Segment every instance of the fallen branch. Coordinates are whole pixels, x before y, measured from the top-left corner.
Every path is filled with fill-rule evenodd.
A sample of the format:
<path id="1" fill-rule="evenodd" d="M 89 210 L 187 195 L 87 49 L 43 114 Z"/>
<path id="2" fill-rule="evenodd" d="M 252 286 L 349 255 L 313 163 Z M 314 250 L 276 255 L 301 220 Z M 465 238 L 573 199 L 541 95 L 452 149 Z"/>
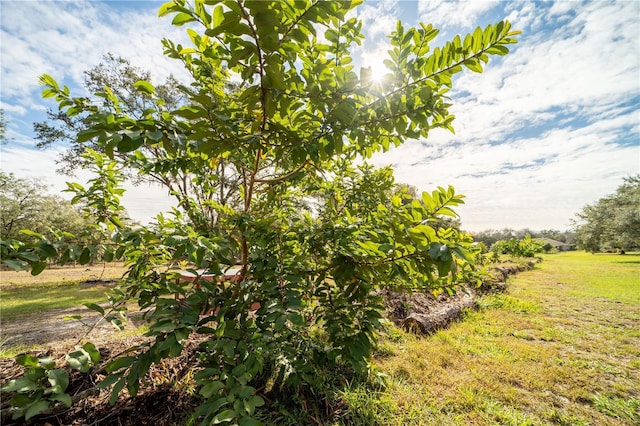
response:
<path id="1" fill-rule="evenodd" d="M 425 334 L 430 334 L 439 329 L 447 326 L 452 322 L 462 317 L 464 309 L 471 309 L 476 307 L 474 299 L 468 294 L 462 294 L 454 302 L 445 304 L 427 313 L 418 313 L 414 312 L 409 314 L 402 322 L 402 327 L 410 331 Z"/>

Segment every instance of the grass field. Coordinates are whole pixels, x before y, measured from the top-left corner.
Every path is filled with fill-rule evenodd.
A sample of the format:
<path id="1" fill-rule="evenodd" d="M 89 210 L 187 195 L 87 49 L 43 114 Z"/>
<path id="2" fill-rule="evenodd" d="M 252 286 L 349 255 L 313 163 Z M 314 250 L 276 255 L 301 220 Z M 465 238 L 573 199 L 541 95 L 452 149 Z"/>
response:
<path id="1" fill-rule="evenodd" d="M 98 303 L 107 301 L 105 294 L 113 285 L 87 284 L 82 284 L 82 281 L 100 279 L 119 279 L 125 271 L 124 265 L 118 264 L 104 268 L 100 266 L 93 266 L 77 268 L 61 268 L 47 269 L 37 276 L 33 276 L 26 272 L 0 271 L 0 321 L 8 321 L 30 316 L 34 312 L 42 312 L 57 309 L 75 307 L 87 303 Z"/>
<path id="2" fill-rule="evenodd" d="M 544 261 L 531 271 L 521 273 L 509 280 L 507 293 L 485 296 L 479 300 L 480 309 L 466 314 L 465 319 L 428 337 L 418 337 L 391 326 L 383 335 L 373 361 L 375 371 L 387 379 L 384 387 L 373 380 L 336 381 L 342 384 L 333 390 L 332 405 L 344 408 L 326 424 L 361 425 L 635 425 L 640 424 L 640 254 L 594 255 L 576 252 L 544 255 Z M 105 286 L 81 286 L 78 281 L 99 277 L 102 268 L 76 271 L 53 270 L 33 279 L 25 273 L 13 275 L 3 272 L 1 278 L 2 320 L 27 318 L 30 313 L 104 300 Z M 116 269 L 106 272 L 102 278 L 118 277 L 124 270 Z"/>
<path id="3" fill-rule="evenodd" d="M 467 314 L 465 320 L 426 338 L 420 338 L 392 329 L 382 343 L 374 362 L 377 369 L 388 376 L 388 386 L 374 393 L 368 385 L 354 385 L 341 396 L 360 417 L 359 424 L 399 425 L 640 425 L 640 255 L 599 255 L 571 252 L 544 256 L 543 262 L 534 270 L 522 273 L 510 280 L 507 293 L 487 296 L 480 300 L 481 309 Z"/>

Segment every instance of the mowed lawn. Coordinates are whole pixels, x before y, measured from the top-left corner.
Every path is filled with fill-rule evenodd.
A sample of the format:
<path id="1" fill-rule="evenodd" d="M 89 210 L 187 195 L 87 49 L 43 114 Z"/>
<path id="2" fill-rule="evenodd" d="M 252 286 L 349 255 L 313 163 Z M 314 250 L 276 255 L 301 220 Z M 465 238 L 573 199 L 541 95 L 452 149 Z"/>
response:
<path id="1" fill-rule="evenodd" d="M 122 264 L 110 264 L 105 267 L 101 265 L 78 267 L 74 268 L 70 267 L 47 269 L 37 276 L 33 276 L 28 272 L 0 271 L 0 321 L 10 321 L 20 319 L 27 319 L 32 315 L 56 309 L 78 307 L 85 303 L 102 303 L 107 301 L 106 294 L 113 285 L 93 284 L 84 284 L 83 281 L 100 279 L 104 280 L 113 279 L 117 280 L 122 276 L 126 269 Z"/>
<path id="2" fill-rule="evenodd" d="M 640 425 L 640 254 L 612 255 L 571 252 L 543 256 L 545 260 L 534 269 L 510 279 L 507 293 L 485 297 L 480 301 L 481 309 L 468 314 L 465 320 L 426 338 L 420 338 L 392 329 L 382 343 L 374 361 L 377 370 L 388 376 L 388 386 L 372 393 L 370 385 L 353 385 L 341 396 L 360 417 L 359 424 L 405 425 Z"/>

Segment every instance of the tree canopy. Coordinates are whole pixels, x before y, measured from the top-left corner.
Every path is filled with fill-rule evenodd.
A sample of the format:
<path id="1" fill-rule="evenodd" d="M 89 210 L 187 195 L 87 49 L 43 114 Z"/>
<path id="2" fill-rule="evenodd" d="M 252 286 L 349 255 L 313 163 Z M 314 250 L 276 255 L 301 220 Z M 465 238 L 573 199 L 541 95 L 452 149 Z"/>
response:
<path id="1" fill-rule="evenodd" d="M 113 309 L 122 309 L 122 300 L 136 300 L 141 309 L 148 309 L 150 343 L 106 365 L 110 375 L 102 386 L 114 386 L 112 401 L 124 387 L 134 396 L 151 364 L 180 353 L 191 334 L 203 336 L 196 379 L 203 402 L 197 413 L 206 424 L 236 422 L 242 425 L 256 424 L 257 408 L 265 402 L 255 389 L 279 387 L 294 391 L 310 384 L 323 368 L 342 366 L 364 373 L 381 318 L 381 288 L 452 291 L 463 281 L 473 279 L 471 236 L 447 225 L 464 198 L 449 185 L 415 196 L 395 183 L 391 168 L 376 169 L 360 161 L 409 139 L 426 138 L 433 128 L 453 129 L 448 94 L 454 75 L 466 69 L 480 73 L 491 55 L 505 55 L 516 34 L 506 20 L 433 48 L 430 44 L 439 32 L 430 24 L 407 29 L 399 22 L 390 36 L 391 48 L 385 63 L 389 72 L 378 81 L 367 67 L 355 70 L 350 51 L 363 40 L 361 21 L 347 14 L 360 1 L 301 1 L 292 2 L 179 0 L 162 5 L 159 16 L 170 15 L 174 25 L 185 25 L 192 44 L 186 47 L 164 39 L 165 55 L 181 61 L 193 80 L 179 87 L 185 103 L 169 107 L 149 80 L 136 81 L 133 86 L 151 102 L 140 116 L 124 108 L 122 96 L 106 86 L 93 99 L 73 96 L 50 76 L 42 75 L 43 96 L 55 98 L 64 117 L 83 117 L 76 141 L 97 147 L 95 161 L 112 162 L 174 182 L 176 176 L 204 193 L 196 198 L 174 187 L 186 217 L 178 209 L 149 228 L 128 229 L 111 220 L 116 258 L 125 258 L 130 266 Z M 222 202 L 219 164 L 229 165 L 235 177 L 239 203 L 232 205 Z M 221 278 L 192 285 L 179 285 L 179 265 L 185 261 L 193 271 L 202 270 Z M 88 205 L 104 205 L 104 199 L 117 208 L 117 200 L 91 186 L 76 196 Z M 233 280 L 221 283 L 223 272 L 233 264 L 239 269 Z M 197 214 L 208 208 L 215 212 L 215 222 Z"/>
<path id="2" fill-rule="evenodd" d="M 618 249 L 623 250 L 629 250 L 640 247 L 640 175 L 624 178 L 624 183 L 617 189 L 615 193 L 599 199 L 596 203 L 586 206 L 577 214 L 576 229 L 578 246 L 586 250 L 593 252 Z"/>
<path id="3" fill-rule="evenodd" d="M 61 230 L 75 234 L 81 232 L 87 224 L 83 216 L 69 201 L 59 196 L 49 194 L 46 186 L 34 178 L 19 178 L 12 174 L 0 172 L 0 239 L 23 239 L 27 237 L 19 232 L 26 229 L 43 235 L 49 238 L 52 237 L 51 228 Z"/>

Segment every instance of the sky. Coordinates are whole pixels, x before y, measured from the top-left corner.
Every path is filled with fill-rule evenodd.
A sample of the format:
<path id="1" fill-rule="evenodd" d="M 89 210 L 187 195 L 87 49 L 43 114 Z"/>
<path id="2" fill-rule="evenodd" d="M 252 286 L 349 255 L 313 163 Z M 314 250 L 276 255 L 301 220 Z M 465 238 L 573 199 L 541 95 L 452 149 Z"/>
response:
<path id="1" fill-rule="evenodd" d="M 406 27 L 429 22 L 441 31 L 433 46 L 506 18 L 522 33 L 505 58 L 492 58 L 484 73 L 465 72 L 455 79 L 451 94 L 455 133 L 434 129 L 427 140 L 412 140 L 370 160 L 377 166 L 393 165 L 397 181 L 410 184 L 425 192 L 452 184 L 460 194 L 466 194 L 466 205 L 457 208 L 464 229 L 472 231 L 491 229 L 568 229 L 580 208 L 614 192 L 625 177 L 640 173 L 640 1 L 555 2 L 462 0 L 450 1 L 367 1 L 353 12 L 362 21 L 366 42 L 353 53 L 355 67 L 370 66 L 378 73 L 389 46 L 387 37 L 400 19 Z M 4 111 L 10 142 L 0 147 L 0 168 L 19 177 L 36 177 L 55 193 L 65 188 L 65 181 L 85 182 L 89 177 L 84 171 L 73 177 L 55 174 L 55 159 L 64 146 L 40 152 L 34 148 L 33 122 L 44 120 L 47 108 L 56 108 L 54 101 L 41 99 L 37 76 L 46 73 L 70 87 L 73 95 L 83 95 L 82 72 L 98 64 L 107 52 L 130 59 L 132 64 L 150 70 L 154 81 L 161 82 L 170 74 L 187 78 L 179 63 L 162 55 L 161 38 L 189 44 L 184 28 L 171 26 L 169 18 L 157 18 L 160 1 L 0 1 L 0 106 Z M 171 200 L 161 188 L 128 185 L 123 203 L 132 218 L 144 223 L 171 207 Z"/>

